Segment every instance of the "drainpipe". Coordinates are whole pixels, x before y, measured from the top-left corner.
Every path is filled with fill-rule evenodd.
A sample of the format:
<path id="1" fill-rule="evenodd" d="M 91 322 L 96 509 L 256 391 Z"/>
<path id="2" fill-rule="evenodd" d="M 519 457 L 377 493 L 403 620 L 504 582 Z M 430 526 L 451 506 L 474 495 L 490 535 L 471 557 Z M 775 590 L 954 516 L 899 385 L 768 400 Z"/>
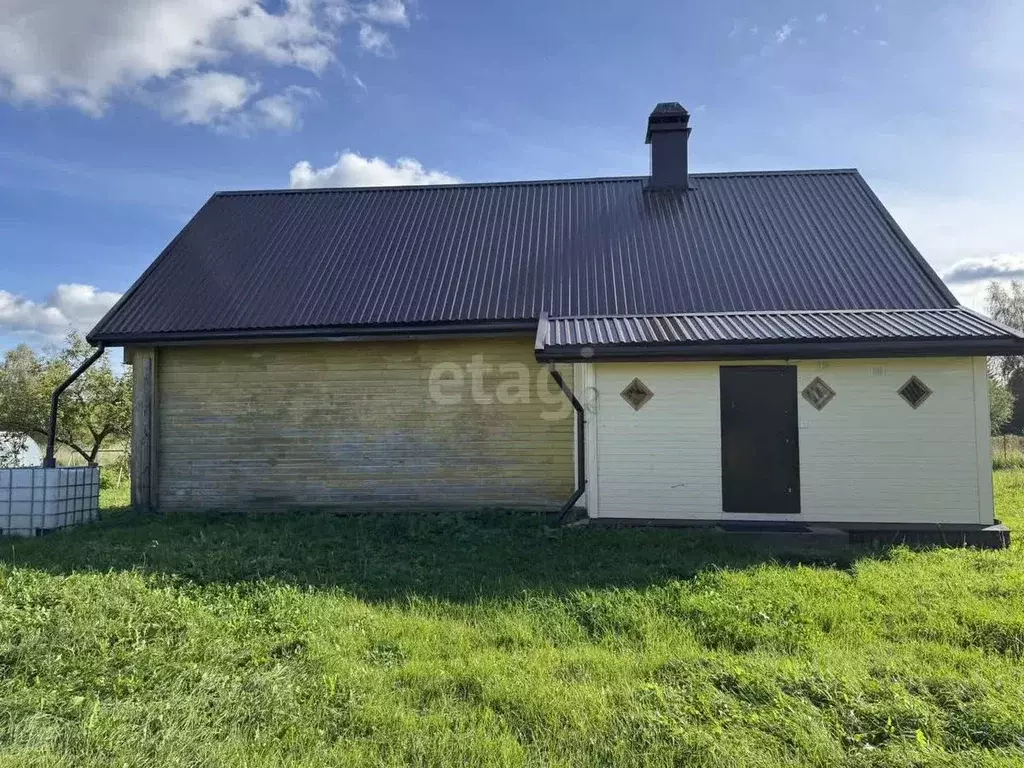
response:
<path id="1" fill-rule="evenodd" d="M 570 401 L 576 413 L 577 465 L 577 486 L 575 491 L 560 509 L 557 524 L 562 524 L 585 491 L 586 475 L 584 427 L 585 420 L 583 407 L 554 366 L 549 366 L 549 373 L 565 395 Z"/>
<path id="2" fill-rule="evenodd" d="M 94 364 L 105 351 L 105 346 L 100 342 L 95 352 L 80 365 L 53 393 L 51 397 L 51 408 L 49 420 L 49 430 L 46 453 L 43 464 L 44 468 L 52 468 L 56 467 L 55 458 L 55 440 L 59 399 L 62 393 L 90 367 Z"/>

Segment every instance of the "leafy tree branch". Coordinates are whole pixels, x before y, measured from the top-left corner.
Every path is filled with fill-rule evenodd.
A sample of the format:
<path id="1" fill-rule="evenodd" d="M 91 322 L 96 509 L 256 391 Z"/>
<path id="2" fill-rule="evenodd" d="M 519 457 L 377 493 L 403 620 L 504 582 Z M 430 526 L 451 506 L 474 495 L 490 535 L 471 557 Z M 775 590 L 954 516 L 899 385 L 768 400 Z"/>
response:
<path id="1" fill-rule="evenodd" d="M 78 333 L 70 333 L 62 348 L 54 352 L 39 354 L 26 345 L 21 345 L 8 352 L 0 365 L 0 431 L 28 435 L 41 441 L 49 438 L 50 398 L 53 392 L 94 351 Z M 129 374 L 116 375 L 103 356 L 66 390 L 60 400 L 55 441 L 75 452 L 87 463 L 95 463 L 103 444 L 110 439 L 126 439 L 130 436 L 131 418 L 131 380 Z"/>

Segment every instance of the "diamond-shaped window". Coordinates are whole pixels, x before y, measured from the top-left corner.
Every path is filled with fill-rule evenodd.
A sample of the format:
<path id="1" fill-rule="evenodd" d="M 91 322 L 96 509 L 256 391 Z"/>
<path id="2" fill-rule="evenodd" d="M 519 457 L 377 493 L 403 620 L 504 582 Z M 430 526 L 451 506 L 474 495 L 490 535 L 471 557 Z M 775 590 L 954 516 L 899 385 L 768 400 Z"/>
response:
<path id="1" fill-rule="evenodd" d="M 836 393 L 824 380 L 819 377 L 815 377 L 802 391 L 802 396 L 815 408 L 820 411 L 833 399 Z"/>
<path id="2" fill-rule="evenodd" d="M 636 378 L 620 393 L 622 397 L 634 410 L 639 411 L 653 396 L 653 392 L 642 382 Z"/>
<path id="3" fill-rule="evenodd" d="M 898 391 L 899 395 L 914 409 L 918 408 L 933 392 L 919 379 L 913 375 Z"/>

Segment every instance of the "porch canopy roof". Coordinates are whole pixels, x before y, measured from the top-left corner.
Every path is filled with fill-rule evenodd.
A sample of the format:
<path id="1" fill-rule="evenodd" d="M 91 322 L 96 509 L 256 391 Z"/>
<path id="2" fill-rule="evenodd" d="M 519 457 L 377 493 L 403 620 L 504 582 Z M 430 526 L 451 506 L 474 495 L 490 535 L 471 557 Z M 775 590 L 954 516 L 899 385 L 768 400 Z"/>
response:
<path id="1" fill-rule="evenodd" d="M 920 356 L 978 356 L 1024 354 L 1024 334 L 962 306 L 952 308 L 701 313 L 645 315 L 540 317 L 534 348 L 539 362 L 606 360 L 695 360 L 743 358 L 783 359 Z"/>

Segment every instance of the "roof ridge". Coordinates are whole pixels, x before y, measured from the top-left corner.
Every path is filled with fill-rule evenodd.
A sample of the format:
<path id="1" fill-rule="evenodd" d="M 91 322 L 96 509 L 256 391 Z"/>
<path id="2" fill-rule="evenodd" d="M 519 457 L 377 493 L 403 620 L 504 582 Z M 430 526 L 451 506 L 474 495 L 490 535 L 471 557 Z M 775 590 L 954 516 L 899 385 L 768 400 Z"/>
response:
<path id="1" fill-rule="evenodd" d="M 612 183 L 642 182 L 650 177 L 644 175 L 585 177 L 554 179 L 517 180 L 478 182 L 462 182 L 443 184 L 379 186 L 323 187 L 285 189 L 281 188 L 228 190 L 221 190 L 214 193 L 215 197 L 341 193 L 390 191 L 407 191 L 433 189 L 456 189 L 489 187 L 552 186 L 565 184 Z M 744 177 L 764 177 L 804 175 L 850 175 L 859 173 L 856 168 L 823 168 L 819 169 L 789 169 L 746 171 L 728 171 L 697 173 L 690 174 L 691 180 Z"/>

